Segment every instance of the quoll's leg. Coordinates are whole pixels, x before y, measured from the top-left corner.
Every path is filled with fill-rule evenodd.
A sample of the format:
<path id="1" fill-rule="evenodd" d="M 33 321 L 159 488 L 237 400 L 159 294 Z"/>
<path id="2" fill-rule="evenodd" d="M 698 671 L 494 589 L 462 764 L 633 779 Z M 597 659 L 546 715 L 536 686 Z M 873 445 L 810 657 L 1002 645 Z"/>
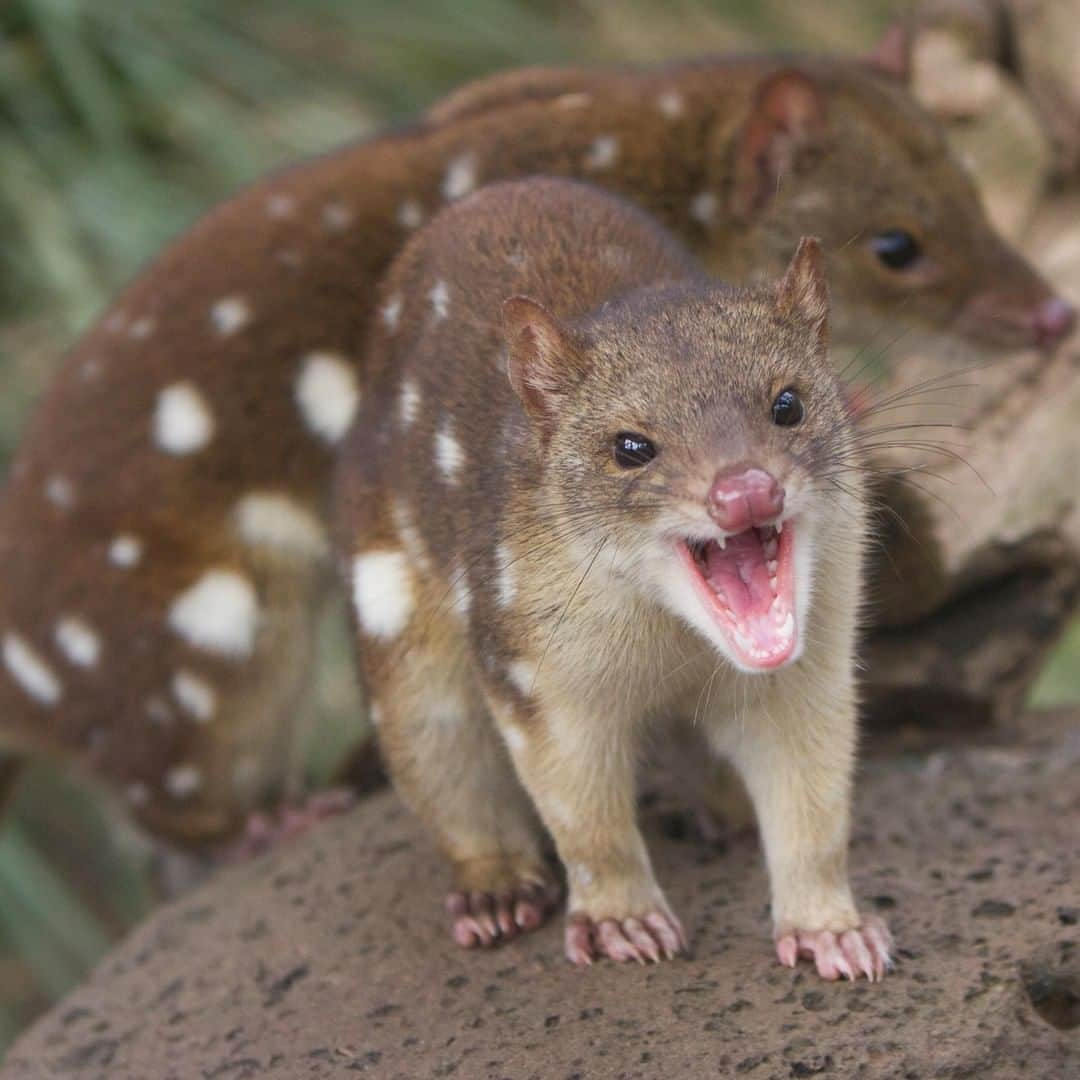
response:
<path id="1" fill-rule="evenodd" d="M 360 655 L 381 750 L 397 791 L 432 831 L 454 866 L 455 885 L 446 902 L 454 938 L 461 946 L 489 946 L 541 925 L 561 894 L 543 855 L 541 826 L 516 776 L 482 698 L 478 694 L 463 653 L 461 629 L 448 621 L 441 627 L 418 616 L 416 637 L 405 636 L 389 649 L 368 638 L 361 638 Z"/>
<path id="2" fill-rule="evenodd" d="M 644 962 L 673 957 L 685 949 L 685 934 L 656 881 L 635 814 L 635 741 L 632 727 L 616 717 L 598 717 L 573 708 L 528 710 L 493 701 L 498 721 L 518 771 L 556 843 L 567 872 L 569 899 L 565 945 L 567 957 L 577 965 L 589 964 L 599 956 Z"/>
<path id="3" fill-rule="evenodd" d="M 757 813 L 770 879 L 777 956 L 785 966 L 794 967 L 799 957 L 813 958 L 819 974 L 826 979 L 866 977 L 872 981 L 881 979 L 890 966 L 891 937 L 884 921 L 874 916 L 862 916 L 857 911 L 848 881 L 847 858 L 855 731 L 854 708 L 850 701 L 831 701 L 819 709 L 800 692 L 777 696 L 744 716 L 737 732 L 729 731 L 721 742 L 745 780 Z"/>

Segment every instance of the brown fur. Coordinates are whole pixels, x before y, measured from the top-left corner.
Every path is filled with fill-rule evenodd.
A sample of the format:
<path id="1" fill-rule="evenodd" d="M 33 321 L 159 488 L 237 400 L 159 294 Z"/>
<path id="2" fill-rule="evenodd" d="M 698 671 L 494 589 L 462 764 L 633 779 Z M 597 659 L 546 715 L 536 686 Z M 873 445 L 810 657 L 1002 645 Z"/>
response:
<path id="1" fill-rule="evenodd" d="M 680 931 L 656 882 L 634 818 L 634 776 L 639 738 L 648 721 L 694 714 L 713 745 L 733 760 L 754 798 L 771 867 L 777 935 L 869 934 L 854 907 L 846 877 L 847 814 L 854 745 L 853 645 L 865 520 L 857 473 L 839 488 L 829 482 L 854 455 L 854 434 L 838 381 L 827 364 L 826 295 L 817 248 L 802 248 L 780 287 L 733 291 L 706 279 L 667 235 L 629 206 L 591 189 L 559 180 L 491 186 L 437 217 L 396 260 L 380 292 L 381 307 L 401 315 L 373 331 L 365 402 L 338 466 L 339 544 L 356 605 L 359 661 L 394 784 L 432 828 L 456 868 L 455 933 L 471 944 L 496 898 L 548 882 L 534 806 L 556 842 L 570 885 L 569 955 L 580 963 L 598 954 L 652 959 L 678 951 Z M 673 614 L 654 565 L 676 570 L 657 546 L 671 528 L 696 536 L 695 513 L 715 471 L 753 461 L 783 478 L 815 580 L 803 614 L 806 652 L 795 665 L 766 674 L 738 676 L 707 641 Z M 611 457 L 611 438 L 620 430 L 644 431 L 664 449 L 645 474 L 621 472 Z M 796 434 L 771 422 L 770 402 L 784 387 L 796 387 L 809 409 Z"/>
<path id="2" fill-rule="evenodd" d="M 461 91 L 416 127 L 373 139 L 270 177 L 213 211 L 140 274 L 71 352 L 28 427 L 0 507 L 0 629 L 27 642 L 64 686 L 60 704 L 45 707 L 0 673 L 4 744 L 72 756 L 133 795 L 133 809 L 152 829 L 190 844 L 216 840 L 235 830 L 247 812 L 278 789 L 289 763 L 294 715 L 304 682 L 312 611 L 326 583 L 321 559 L 251 548 L 231 524 L 237 501 L 253 491 L 274 493 L 321 519 L 334 446 L 299 422 L 294 386 L 304 356 L 328 351 L 354 366 L 373 310 L 376 281 L 416 224 L 475 183 L 537 173 L 582 177 L 628 197 L 680 235 L 712 270 L 734 280 L 779 274 L 801 233 L 819 234 L 830 248 L 838 333 L 858 343 L 886 317 L 925 327 L 983 330 L 993 321 L 965 322 L 964 312 L 993 298 L 997 311 L 1020 311 L 1048 294 L 1044 283 L 989 230 L 967 175 L 948 154 L 937 129 L 896 83 L 855 62 L 754 57 L 689 63 L 653 72 L 538 72 L 497 77 Z M 233 570 L 251 583 L 258 600 L 259 632 L 251 658 L 222 657 L 178 639 L 165 624 L 170 603 L 211 566 Z M 204 450 L 182 455 L 163 454 L 149 440 L 150 424 L 160 390 L 178 382 L 194 384 L 214 415 L 214 436 Z M 926 238 L 929 263 L 915 279 L 883 271 L 865 246 L 867 233 L 907 222 Z M 197 724 L 171 704 L 172 719 L 150 723 L 147 703 L 166 697 L 177 668 L 194 670 L 218 695 L 213 722 Z M 77 615 L 100 633 L 103 657 L 93 669 L 73 666 L 56 652 L 54 624 L 65 613 Z M 140 565 L 120 572 L 105 558 L 109 541 L 123 531 L 139 536 L 144 552 Z M 211 322 L 212 305 L 227 297 L 243 297 L 251 320 L 226 336 Z M 178 766 L 199 771 L 201 787 L 181 796 L 167 793 L 165 777 Z M 67 482 L 71 505 L 58 506 L 42 494 L 56 476 Z M 1002 324 L 997 337 L 1011 342 L 1016 332 Z"/>

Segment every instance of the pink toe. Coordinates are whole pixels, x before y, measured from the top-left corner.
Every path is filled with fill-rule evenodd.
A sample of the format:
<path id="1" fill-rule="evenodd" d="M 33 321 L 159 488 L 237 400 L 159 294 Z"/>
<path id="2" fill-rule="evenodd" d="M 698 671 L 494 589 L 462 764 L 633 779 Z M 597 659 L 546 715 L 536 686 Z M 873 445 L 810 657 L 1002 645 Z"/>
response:
<path id="1" fill-rule="evenodd" d="M 796 966 L 798 958 L 798 943 L 795 935 L 787 934 L 776 940 L 776 949 L 777 955 L 782 965 L 791 968 Z"/>
<path id="2" fill-rule="evenodd" d="M 594 947 L 592 937 L 592 926 L 588 920 L 578 917 L 572 919 L 567 923 L 564 942 L 567 958 L 576 965 L 581 966 L 591 965 L 594 955 Z"/>
<path id="3" fill-rule="evenodd" d="M 455 942 L 462 947 L 471 948 L 481 943 L 481 937 L 479 931 L 471 917 L 465 916 L 455 920 L 452 929 L 452 935 Z"/>
<path id="4" fill-rule="evenodd" d="M 616 920 L 607 919 L 600 922 L 597 927 L 597 938 L 600 948 L 608 957 L 619 962 L 636 961 L 643 964 L 644 959 L 632 942 L 627 939 L 620 924 Z"/>
<path id="5" fill-rule="evenodd" d="M 496 901 L 494 914 L 500 935 L 507 937 L 516 936 L 518 929 L 514 916 L 515 897 L 512 893 L 499 895 Z"/>
<path id="6" fill-rule="evenodd" d="M 627 918 L 622 924 L 624 934 L 641 955 L 655 963 L 661 959 L 660 950 L 656 941 L 640 921 L 633 918 Z"/>
<path id="7" fill-rule="evenodd" d="M 685 941 L 681 926 L 675 918 L 655 911 L 645 916 L 644 922 L 659 943 L 667 958 L 671 958 L 682 952 L 685 947 Z"/>
<path id="8" fill-rule="evenodd" d="M 840 941 L 841 947 L 853 971 L 863 973 L 870 982 L 875 981 L 875 973 L 873 957 L 863 937 L 863 933 L 858 930 L 850 930 L 841 935 Z"/>
<path id="9" fill-rule="evenodd" d="M 526 931 L 536 929 L 542 924 L 544 916 L 540 908 L 532 900 L 517 900 L 514 910 L 514 920 L 518 928 Z"/>

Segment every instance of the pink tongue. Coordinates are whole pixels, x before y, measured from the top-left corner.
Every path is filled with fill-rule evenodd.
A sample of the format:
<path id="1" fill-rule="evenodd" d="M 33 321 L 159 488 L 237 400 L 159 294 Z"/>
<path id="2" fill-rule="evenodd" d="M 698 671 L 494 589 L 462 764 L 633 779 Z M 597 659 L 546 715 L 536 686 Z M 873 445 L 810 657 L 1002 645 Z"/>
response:
<path id="1" fill-rule="evenodd" d="M 754 614 L 767 614 L 774 596 L 770 582 L 761 541 L 758 532 L 752 528 L 727 539 L 724 550 L 717 543 L 709 543 L 706 549 L 706 579 L 712 589 L 724 599 L 734 615 L 741 618 Z"/>

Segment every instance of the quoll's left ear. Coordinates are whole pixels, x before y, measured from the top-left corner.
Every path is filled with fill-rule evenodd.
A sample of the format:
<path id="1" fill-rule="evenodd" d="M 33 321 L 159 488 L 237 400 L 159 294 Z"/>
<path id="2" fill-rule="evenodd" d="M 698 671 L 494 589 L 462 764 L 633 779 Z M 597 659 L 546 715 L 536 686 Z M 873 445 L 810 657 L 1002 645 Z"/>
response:
<path id="1" fill-rule="evenodd" d="M 503 302 L 503 320 L 508 350 L 508 375 L 511 384 L 529 415 L 543 426 L 548 427 L 556 414 L 560 404 L 580 375 L 580 357 L 569 335 L 552 313 L 539 303 L 528 297 L 518 295 Z"/>
<path id="2" fill-rule="evenodd" d="M 829 298 L 823 251 L 820 241 L 814 237 L 803 237 L 800 242 L 777 288 L 777 308 L 783 317 L 796 319 L 808 323 L 822 342 L 827 341 L 828 331 Z"/>
<path id="3" fill-rule="evenodd" d="M 908 24 L 903 22 L 895 22 L 886 29 L 878 43 L 866 57 L 866 62 L 875 69 L 905 84 L 910 84 L 912 73 L 913 34 Z"/>

